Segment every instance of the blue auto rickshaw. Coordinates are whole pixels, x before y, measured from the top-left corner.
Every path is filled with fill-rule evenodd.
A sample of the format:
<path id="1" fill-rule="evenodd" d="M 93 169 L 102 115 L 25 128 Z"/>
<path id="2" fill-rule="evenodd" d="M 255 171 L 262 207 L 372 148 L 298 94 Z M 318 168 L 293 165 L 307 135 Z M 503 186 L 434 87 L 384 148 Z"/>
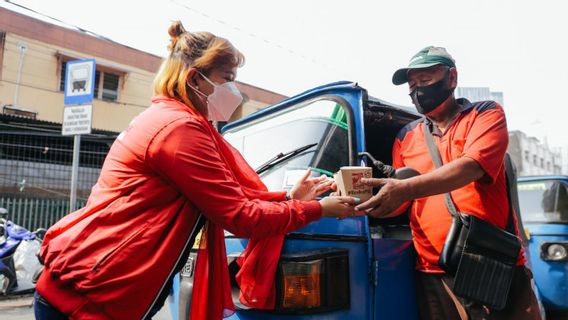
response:
<path id="1" fill-rule="evenodd" d="M 239 303 L 236 284 L 232 294 L 238 311 L 229 319 L 409 319 L 418 319 L 414 279 L 415 253 L 411 238 L 408 215 L 387 219 L 375 219 L 365 216 L 342 219 L 324 218 L 286 236 L 275 279 L 277 296 L 275 309 L 270 311 L 250 310 Z M 283 190 L 291 188 L 308 167 L 312 168 L 312 174 L 332 176 L 342 166 L 373 166 L 374 176 L 381 177 L 381 170 L 377 163 L 391 164 L 391 149 L 396 135 L 402 127 L 420 117 L 412 108 L 398 106 L 369 96 L 366 90 L 355 83 L 344 81 L 317 87 L 259 111 L 223 127 L 222 131 L 225 138 L 240 151 L 252 167 L 256 168 L 269 190 Z M 171 304 L 174 318 L 188 319 L 195 256 L 193 252 L 180 275 L 181 282 L 174 284 L 176 303 Z M 248 241 L 226 233 L 227 254 L 231 263 L 244 249 Z"/>
<path id="2" fill-rule="evenodd" d="M 523 222 L 529 234 L 530 252 L 535 282 L 540 293 L 547 314 L 568 320 L 568 176 L 531 176 L 529 177 L 519 177 L 518 182 L 518 191 Z"/>

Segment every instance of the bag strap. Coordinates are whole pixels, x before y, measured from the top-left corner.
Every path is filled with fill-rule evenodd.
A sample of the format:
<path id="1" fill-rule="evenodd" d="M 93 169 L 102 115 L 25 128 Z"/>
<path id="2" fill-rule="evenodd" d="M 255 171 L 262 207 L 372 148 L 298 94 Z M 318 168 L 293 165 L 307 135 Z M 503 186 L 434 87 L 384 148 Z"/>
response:
<path id="1" fill-rule="evenodd" d="M 436 168 L 442 167 L 442 161 L 441 156 L 439 150 L 435 144 L 427 119 L 423 122 L 425 140 L 427 144 L 430 155 L 434 164 Z M 513 234 L 515 234 L 513 219 L 513 207 L 511 202 L 510 187 L 508 179 L 506 179 L 506 183 L 507 193 L 509 204 L 508 221 L 505 230 Z M 452 216 L 457 218 L 459 216 L 449 192 L 445 193 L 445 203 L 449 212 Z"/>
<path id="2" fill-rule="evenodd" d="M 506 173 L 505 176 L 506 184 L 506 188 L 509 205 L 508 217 L 508 221 L 505 230 L 513 234 L 516 234 L 515 229 L 513 215 L 514 217 L 514 210 L 513 199 L 511 194 L 512 188 L 510 180 L 515 178 L 512 172 L 509 172 L 507 164 L 505 163 L 505 169 Z M 515 184 L 516 181 L 511 182 Z M 507 159 L 504 161 L 507 162 Z"/>
<path id="3" fill-rule="evenodd" d="M 434 164 L 436 168 L 442 167 L 442 161 L 441 156 L 439 150 L 436 146 L 426 118 L 423 123 L 425 140 L 427 144 L 430 155 Z M 447 208 L 449 212 L 453 217 L 458 218 L 459 216 L 451 197 L 451 195 L 448 191 L 445 195 L 445 203 Z"/>

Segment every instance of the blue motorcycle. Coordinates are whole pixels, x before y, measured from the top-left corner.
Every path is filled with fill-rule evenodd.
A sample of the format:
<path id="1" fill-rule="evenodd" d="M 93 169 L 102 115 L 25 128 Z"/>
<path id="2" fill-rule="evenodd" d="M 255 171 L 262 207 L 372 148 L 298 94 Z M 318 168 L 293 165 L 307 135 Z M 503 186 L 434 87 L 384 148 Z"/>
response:
<path id="1" fill-rule="evenodd" d="M 0 296 L 16 295 L 29 293 L 34 291 L 35 287 L 33 280 L 38 278 L 41 269 L 41 265 L 37 259 L 37 251 L 41 245 L 41 241 L 46 230 L 40 228 L 33 233 L 7 219 L 7 210 L 0 207 Z"/>

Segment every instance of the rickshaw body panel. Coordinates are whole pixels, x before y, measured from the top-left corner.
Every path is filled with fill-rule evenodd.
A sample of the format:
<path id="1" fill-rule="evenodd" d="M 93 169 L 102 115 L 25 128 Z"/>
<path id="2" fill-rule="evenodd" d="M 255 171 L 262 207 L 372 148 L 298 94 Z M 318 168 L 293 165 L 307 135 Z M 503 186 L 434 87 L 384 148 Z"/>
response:
<path id="1" fill-rule="evenodd" d="M 568 243 L 568 223 L 533 222 L 529 220 L 524 222 L 525 228 L 530 235 L 529 239 L 530 255 L 535 282 L 541 297 L 545 310 L 554 312 L 558 311 L 565 312 L 568 317 L 568 260 L 560 261 L 548 261 L 543 258 L 542 246 L 546 243 Z M 558 181 L 568 185 L 568 177 L 564 176 L 533 176 L 529 177 L 521 177 L 517 180 L 520 184 L 525 183 L 532 183 Z M 521 214 L 526 215 L 523 211 L 523 207 L 521 205 Z M 522 191 L 519 191 L 519 197 L 522 197 Z"/>
<path id="2" fill-rule="evenodd" d="M 238 310 L 230 319 L 418 319 L 415 297 L 414 280 L 414 263 L 415 255 L 412 241 L 408 239 L 373 239 L 369 227 L 369 221 L 366 216 L 341 220 L 326 218 L 311 223 L 303 228 L 288 235 L 281 254 L 331 247 L 349 249 L 350 289 L 350 309 L 312 314 L 278 314 L 271 312 L 248 310 Z M 233 129 L 280 112 L 301 103 L 318 99 L 330 99 L 334 101 L 340 101 L 343 107 L 347 108 L 353 155 L 365 150 L 366 140 L 364 128 L 364 102 L 367 92 L 354 83 L 343 81 L 315 88 L 243 118 L 224 127 L 222 132 L 227 132 Z M 245 239 L 228 238 L 226 242 L 228 254 L 242 252 L 247 243 Z M 365 161 L 352 156 L 349 165 L 365 165 Z"/>

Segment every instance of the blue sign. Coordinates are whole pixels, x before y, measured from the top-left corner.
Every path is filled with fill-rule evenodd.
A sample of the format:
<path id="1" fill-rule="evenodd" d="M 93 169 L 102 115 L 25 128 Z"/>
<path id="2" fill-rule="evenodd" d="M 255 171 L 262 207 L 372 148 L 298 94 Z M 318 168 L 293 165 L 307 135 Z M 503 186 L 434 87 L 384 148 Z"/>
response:
<path id="1" fill-rule="evenodd" d="M 96 66 L 95 59 L 87 59 L 83 60 L 76 60 L 67 62 L 66 65 L 65 86 L 64 93 L 64 105 L 75 105 L 92 102 L 94 97 L 95 75 Z"/>

